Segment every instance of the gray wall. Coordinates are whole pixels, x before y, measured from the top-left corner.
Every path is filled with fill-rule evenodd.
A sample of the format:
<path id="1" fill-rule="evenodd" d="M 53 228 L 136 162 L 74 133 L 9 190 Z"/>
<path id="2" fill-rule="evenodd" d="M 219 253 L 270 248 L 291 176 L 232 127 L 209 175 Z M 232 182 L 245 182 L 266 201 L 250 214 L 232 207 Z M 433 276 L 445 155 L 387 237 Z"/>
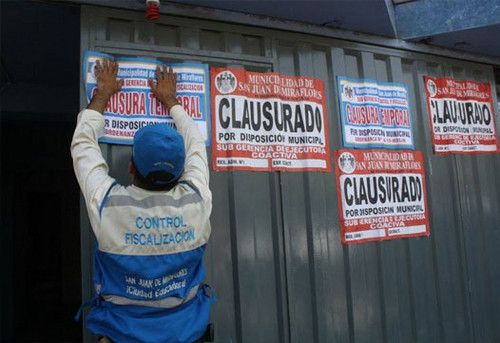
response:
<path id="1" fill-rule="evenodd" d="M 500 168 L 500 154 L 437 156 L 433 154 L 423 86 L 423 75 L 450 77 L 495 83 L 491 66 L 313 36 L 162 15 L 157 23 L 144 23 L 144 13 L 98 8 L 82 7 L 82 51 L 89 49 L 119 55 L 152 57 L 167 61 L 203 62 L 215 66 L 237 67 L 255 71 L 274 71 L 289 75 L 311 76 L 325 81 L 331 149 L 341 149 L 340 121 L 335 86 L 335 75 L 405 83 L 409 88 L 417 150 L 424 152 L 431 231 L 430 237 L 341 246 L 334 173 L 238 172 L 211 172 L 211 181 L 214 203 L 211 221 L 213 232 L 207 255 L 208 281 L 216 288 L 218 303 L 213 307 L 212 319 L 216 326 L 216 342 L 326 342 L 500 342 L 500 269 L 495 262 L 500 259 Z M 110 165 L 112 175 L 126 184 L 125 170 L 130 154 L 130 147 L 102 145 L 102 149 Z M 89 299 L 92 237 L 86 215 L 82 219 L 83 297 Z M 85 105 L 82 88 L 81 105 Z"/>

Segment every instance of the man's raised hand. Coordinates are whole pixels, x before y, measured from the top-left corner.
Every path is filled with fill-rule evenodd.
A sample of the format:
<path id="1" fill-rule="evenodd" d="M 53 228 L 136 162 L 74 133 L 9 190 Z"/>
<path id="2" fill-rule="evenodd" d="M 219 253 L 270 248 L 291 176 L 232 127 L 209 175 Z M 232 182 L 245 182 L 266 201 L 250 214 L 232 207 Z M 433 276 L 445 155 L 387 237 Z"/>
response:
<path id="1" fill-rule="evenodd" d="M 96 62 L 97 78 L 97 82 L 98 92 L 102 92 L 106 96 L 110 97 L 121 89 L 124 83 L 123 79 L 117 81 L 117 75 L 119 67 L 118 63 L 112 60 L 108 60 L 107 58 L 104 58 L 102 65 L 99 59 Z"/>
<path id="2" fill-rule="evenodd" d="M 158 99 L 170 109 L 173 106 L 179 104 L 176 98 L 176 90 L 177 74 L 173 72 L 172 67 L 168 68 L 165 65 L 161 67 L 157 65 L 156 72 L 156 76 L 157 82 L 149 78 L 149 84 L 153 92 Z"/>
<path id="3" fill-rule="evenodd" d="M 97 91 L 93 97 L 87 108 L 103 113 L 111 96 L 122 88 L 124 81 L 123 80 L 117 80 L 117 75 L 119 66 L 117 62 L 105 58 L 101 64 L 100 60 L 96 60 L 97 84 Z"/>

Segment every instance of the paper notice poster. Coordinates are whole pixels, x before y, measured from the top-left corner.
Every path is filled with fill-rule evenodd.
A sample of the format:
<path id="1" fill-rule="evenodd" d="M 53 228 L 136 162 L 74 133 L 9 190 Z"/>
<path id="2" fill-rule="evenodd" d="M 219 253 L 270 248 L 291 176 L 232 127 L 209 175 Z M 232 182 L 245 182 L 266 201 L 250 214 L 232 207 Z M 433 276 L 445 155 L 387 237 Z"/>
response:
<path id="1" fill-rule="evenodd" d="M 350 244 L 373 241 L 389 240 L 398 238 L 413 237 L 429 235 L 429 230 L 425 176 L 422 153 L 408 150 L 402 151 L 378 150 L 336 150 L 334 154 L 341 232 L 341 240 L 343 244 Z"/>
<path id="2" fill-rule="evenodd" d="M 435 154 L 445 154 L 460 153 L 464 154 L 485 153 L 494 153 L 500 151 L 496 130 L 495 117 L 490 84 L 471 81 L 461 81 L 449 78 L 435 78 L 424 76 L 425 89 L 434 149 Z"/>
<path id="3" fill-rule="evenodd" d="M 158 60 L 143 58 L 124 58 L 120 57 L 113 59 L 119 63 L 119 68 L 117 78 L 124 80 L 124 85 L 121 90 L 112 96 L 104 113 L 105 123 L 104 134 L 99 140 L 100 142 L 117 144 L 132 145 L 135 132 L 143 126 L 164 122 L 174 127 L 173 119 L 169 116 L 168 109 L 156 98 L 148 84 L 148 79 L 156 79 L 156 67 L 164 65 L 171 66 L 177 75 L 177 99 L 197 125 L 205 140 L 206 145 L 210 145 L 210 119 L 208 65 L 202 64 L 185 63 L 165 64 Z M 95 64 L 98 59 L 113 57 L 103 53 L 87 51 L 83 63 L 83 77 L 87 100 L 90 101 L 97 88 Z"/>
<path id="4" fill-rule="evenodd" d="M 213 144 L 212 157 L 214 170 L 285 171 L 330 171 L 328 128 L 325 101 L 324 84 L 322 80 L 309 77 L 299 77 L 282 75 L 277 73 L 260 73 L 230 68 L 211 68 L 211 77 Z"/>
<path id="5" fill-rule="evenodd" d="M 337 83 L 344 147 L 361 148 L 414 149 L 414 142 L 412 122 L 409 103 L 407 87 L 402 84 L 382 82 L 366 79 L 353 79 L 338 75 Z"/>

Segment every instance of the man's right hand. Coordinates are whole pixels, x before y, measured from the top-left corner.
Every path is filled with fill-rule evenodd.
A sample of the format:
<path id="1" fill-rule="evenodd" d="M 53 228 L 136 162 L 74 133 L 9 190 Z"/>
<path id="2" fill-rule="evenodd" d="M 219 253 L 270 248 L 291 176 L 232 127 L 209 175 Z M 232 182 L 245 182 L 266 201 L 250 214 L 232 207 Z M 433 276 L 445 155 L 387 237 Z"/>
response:
<path id="1" fill-rule="evenodd" d="M 172 66 L 167 70 L 166 65 L 161 68 L 157 65 L 156 72 L 156 76 L 157 82 L 149 78 L 149 84 L 153 92 L 158 99 L 165 105 L 169 108 L 169 109 L 175 105 L 179 104 L 176 98 L 176 90 L 177 74 L 173 72 Z"/>

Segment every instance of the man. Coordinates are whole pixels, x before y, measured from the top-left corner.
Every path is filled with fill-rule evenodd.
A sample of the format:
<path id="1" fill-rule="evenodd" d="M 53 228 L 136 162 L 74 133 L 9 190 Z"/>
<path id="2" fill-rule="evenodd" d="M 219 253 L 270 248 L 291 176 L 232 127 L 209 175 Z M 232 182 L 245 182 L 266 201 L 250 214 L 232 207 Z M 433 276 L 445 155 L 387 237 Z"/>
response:
<path id="1" fill-rule="evenodd" d="M 209 187 L 209 172 L 204 142 L 195 124 L 175 99 L 177 74 L 165 67 L 156 69 L 157 81 L 148 80 L 153 93 L 170 111 L 178 131 L 165 124 L 146 126 L 135 133 L 132 158 L 127 169 L 132 185 L 127 187 L 119 185 L 108 173 L 108 167 L 98 145 L 98 136 L 104 127 L 103 113 L 111 96 L 122 88 L 123 80 L 117 81 L 118 63 L 105 59 L 103 63 L 97 62 L 97 92 L 87 107 L 79 115 L 71 146 L 75 173 L 84 196 L 90 220 L 96 239 L 94 262 L 94 279 L 96 298 L 86 320 L 87 327 L 106 341 L 123 342 L 193 342 L 202 337 L 207 326 L 211 301 L 206 286 L 202 284 L 205 274 L 203 255 L 210 233 L 211 193 Z"/>

